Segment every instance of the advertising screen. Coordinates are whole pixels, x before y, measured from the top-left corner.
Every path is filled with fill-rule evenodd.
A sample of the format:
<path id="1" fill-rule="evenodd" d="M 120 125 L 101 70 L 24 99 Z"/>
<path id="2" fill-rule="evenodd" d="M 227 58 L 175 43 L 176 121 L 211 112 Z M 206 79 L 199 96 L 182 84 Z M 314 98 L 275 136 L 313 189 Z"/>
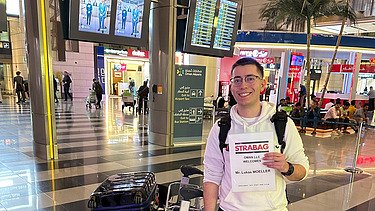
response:
<path id="1" fill-rule="evenodd" d="M 144 0 L 118 0 L 116 10 L 115 35 L 120 36 L 139 38 L 141 37 L 142 33 L 142 25 L 144 9 Z"/>
<path id="2" fill-rule="evenodd" d="M 60 14 L 63 30 L 64 38 L 66 39 L 93 42 L 142 47 L 148 48 L 149 20 L 151 0 L 60 0 Z"/>
<path id="3" fill-rule="evenodd" d="M 302 55 L 296 55 L 292 54 L 291 59 L 291 64 L 289 65 L 296 66 L 303 66 L 304 62 L 304 56 Z"/>
<path id="4" fill-rule="evenodd" d="M 111 8 L 112 0 L 88 0 L 84 1 L 80 1 L 79 8 L 79 31 L 89 32 L 103 34 L 109 34 L 111 19 Z"/>
<path id="5" fill-rule="evenodd" d="M 234 45 L 236 38 L 239 22 L 241 14 L 242 0 L 191 0 L 186 31 L 185 35 L 184 52 L 189 53 L 212 56 L 216 57 L 233 56 Z"/>

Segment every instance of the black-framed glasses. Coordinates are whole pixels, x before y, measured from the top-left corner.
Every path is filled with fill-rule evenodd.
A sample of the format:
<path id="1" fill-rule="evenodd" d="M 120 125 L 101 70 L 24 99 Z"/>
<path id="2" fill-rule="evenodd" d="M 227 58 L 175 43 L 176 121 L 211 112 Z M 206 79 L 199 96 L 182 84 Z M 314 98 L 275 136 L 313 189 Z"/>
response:
<path id="1" fill-rule="evenodd" d="M 254 82 L 258 79 L 262 79 L 261 77 L 256 75 L 251 74 L 249 75 L 244 76 L 246 77 L 237 76 L 230 79 L 231 84 L 235 86 L 239 86 L 243 84 L 242 83 L 244 80 L 246 83 L 252 85 L 250 84 L 256 83 Z"/>

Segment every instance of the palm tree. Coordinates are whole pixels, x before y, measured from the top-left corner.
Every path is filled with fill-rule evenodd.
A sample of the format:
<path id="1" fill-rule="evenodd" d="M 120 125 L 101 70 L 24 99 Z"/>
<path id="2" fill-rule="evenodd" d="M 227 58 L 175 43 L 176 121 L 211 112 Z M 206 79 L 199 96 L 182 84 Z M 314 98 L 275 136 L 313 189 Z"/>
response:
<path id="1" fill-rule="evenodd" d="M 353 23 L 355 23 L 357 18 L 355 13 L 353 9 L 350 5 L 350 4 L 349 0 L 345 0 L 347 1 L 341 1 L 340 4 L 346 6 L 338 8 L 336 12 L 342 19 L 340 31 L 337 39 L 335 49 L 329 68 L 327 76 L 324 83 L 321 97 L 319 101 L 319 107 L 320 107 L 324 98 L 324 96 L 327 90 L 327 86 L 329 81 L 332 70 L 333 65 L 336 58 L 337 52 L 340 45 L 342 36 L 343 34 L 344 28 L 348 19 Z"/>
<path id="2" fill-rule="evenodd" d="M 293 24 L 297 24 L 306 23 L 307 29 L 307 53 L 306 58 L 307 62 L 306 66 L 307 70 L 307 80 L 306 84 L 307 92 L 307 105 L 311 104 L 310 103 L 310 61 L 311 31 L 311 25 L 313 21 L 315 22 L 318 18 L 331 16 L 336 15 L 340 15 L 337 11 L 344 11 L 342 8 L 346 6 L 341 3 L 336 3 L 335 0 L 268 0 L 260 10 L 260 19 L 266 22 L 266 29 L 274 28 L 278 28 L 285 27 L 287 28 Z"/>

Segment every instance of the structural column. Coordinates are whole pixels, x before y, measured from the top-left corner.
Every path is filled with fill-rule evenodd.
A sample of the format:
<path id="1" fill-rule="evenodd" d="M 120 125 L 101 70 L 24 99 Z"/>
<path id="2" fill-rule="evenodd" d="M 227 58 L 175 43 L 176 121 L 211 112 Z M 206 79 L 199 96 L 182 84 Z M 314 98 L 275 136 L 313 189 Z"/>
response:
<path id="1" fill-rule="evenodd" d="M 150 72 L 150 81 L 151 91 L 153 87 L 155 88 L 159 86 L 158 93 L 151 92 L 151 96 L 149 100 L 150 104 L 149 133 L 149 142 L 165 146 L 172 146 L 173 130 L 172 118 L 173 112 L 173 104 L 172 93 L 174 89 L 173 85 L 175 65 L 176 33 L 176 4 L 175 0 L 159 0 L 158 3 L 152 3 L 151 8 L 150 35 L 150 50 L 151 54 L 150 63 L 151 67 Z"/>
<path id="2" fill-rule="evenodd" d="M 357 99 L 356 98 L 357 88 L 358 80 L 360 69 L 361 62 L 362 58 L 362 53 L 356 53 L 355 56 L 354 63 L 354 67 L 352 81 L 350 90 L 350 94 L 349 101 Z"/>
<path id="3" fill-rule="evenodd" d="M 34 155 L 42 159 L 53 160 L 58 158 L 57 151 L 55 117 L 53 87 L 52 56 L 50 46 L 50 26 L 48 4 L 48 0 L 41 0 L 29 1 L 25 1 L 26 23 L 28 60 L 30 93 L 31 101 L 30 100 L 31 106 L 34 146 Z"/>

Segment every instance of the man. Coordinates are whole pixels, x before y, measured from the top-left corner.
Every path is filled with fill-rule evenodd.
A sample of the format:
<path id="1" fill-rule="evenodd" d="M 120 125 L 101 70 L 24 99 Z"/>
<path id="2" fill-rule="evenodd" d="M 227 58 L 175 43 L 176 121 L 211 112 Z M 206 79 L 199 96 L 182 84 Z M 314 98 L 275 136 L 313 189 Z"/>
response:
<path id="1" fill-rule="evenodd" d="M 96 108 L 101 108 L 102 94 L 102 90 L 103 92 L 102 86 L 98 80 L 97 79 L 93 79 L 93 83 L 92 88 L 95 92 L 97 100 L 96 104 Z"/>
<path id="2" fill-rule="evenodd" d="M 88 0 L 88 3 L 86 5 L 86 13 L 87 19 L 86 24 L 89 25 L 91 24 L 91 20 L 92 14 L 93 4 L 92 6 L 91 0 Z"/>
<path id="3" fill-rule="evenodd" d="M 17 94 L 18 100 L 17 104 L 20 104 L 21 102 L 25 102 L 25 98 L 24 85 L 23 86 L 24 82 L 23 78 L 20 74 L 22 73 L 19 71 L 18 72 L 17 70 L 16 75 L 14 78 L 14 89 L 15 89 Z"/>
<path id="4" fill-rule="evenodd" d="M 127 13 L 127 9 L 124 7 L 123 6 L 122 13 L 122 29 L 124 29 L 125 31 L 126 25 Z"/>
<path id="5" fill-rule="evenodd" d="M 137 7 L 134 7 L 133 11 L 132 12 L 132 34 L 130 35 L 136 35 L 137 31 L 137 26 L 139 19 L 139 11 Z"/>
<path id="6" fill-rule="evenodd" d="M 302 84 L 300 84 L 299 99 L 299 101 L 304 108 L 305 104 L 306 98 L 307 92 L 307 91 L 306 87 Z"/>
<path id="7" fill-rule="evenodd" d="M 107 15 L 107 5 L 105 0 L 101 0 L 103 1 L 99 3 L 99 8 L 98 6 L 99 14 L 99 27 L 98 31 L 102 30 L 100 29 L 105 29 L 105 19 Z"/>
<path id="8" fill-rule="evenodd" d="M 375 106 L 375 91 L 371 85 L 370 87 L 370 91 L 368 92 L 369 100 L 369 111 L 373 111 Z"/>
<path id="9" fill-rule="evenodd" d="M 353 117 L 357 122 L 359 124 L 362 122 L 368 123 L 369 119 L 368 115 L 367 117 L 367 112 L 369 109 L 369 104 L 366 103 L 363 108 L 358 108 L 355 112 L 353 116 Z"/>
<path id="10" fill-rule="evenodd" d="M 54 97 L 55 103 L 56 103 L 60 102 L 58 100 L 57 94 L 58 88 L 58 84 L 56 79 L 54 75 L 53 77 L 53 81 L 54 89 Z"/>
<path id="11" fill-rule="evenodd" d="M 340 131 L 338 131 L 337 121 L 338 122 L 341 115 L 340 109 L 341 105 L 341 103 L 340 101 L 336 101 L 336 104 L 330 108 L 327 112 L 324 117 L 324 120 L 334 123 L 331 123 L 332 127 L 333 130 L 332 135 L 339 135 L 337 134 L 341 132 Z"/>
<path id="12" fill-rule="evenodd" d="M 309 167 L 308 159 L 304 152 L 302 141 L 292 120 L 288 119 L 285 134 L 286 147 L 283 154 L 280 153 L 280 148 L 274 127 L 270 119 L 276 111 L 275 105 L 267 102 L 260 102 L 260 96 L 261 90 L 265 89 L 266 83 L 264 79 L 263 68 L 257 61 L 251 58 L 242 58 L 235 63 L 232 68 L 231 79 L 231 91 L 238 104 L 232 107 L 230 112 L 231 118 L 231 127 L 227 136 L 256 132 L 272 132 L 273 140 L 269 140 L 274 142 L 276 147 L 274 152 L 265 153 L 262 162 L 264 166 L 275 170 L 276 190 L 262 191 L 252 192 L 248 191 L 242 192 L 234 192 L 231 184 L 233 172 L 231 168 L 229 152 L 225 149 L 221 152 L 219 145 L 219 127 L 217 123 L 211 130 L 207 142 L 204 160 L 204 197 L 205 211 L 214 211 L 217 203 L 218 195 L 220 200 L 220 210 L 286 210 L 287 202 L 285 189 L 286 185 L 285 178 L 292 181 L 299 181 L 306 177 Z M 225 143 L 229 144 L 228 137 Z M 249 181 L 253 178 L 250 174 Z M 288 176 L 283 177 L 282 173 Z"/>
<path id="13" fill-rule="evenodd" d="M 145 114 L 147 110 L 147 104 L 149 92 L 149 89 L 147 85 L 147 81 L 144 81 L 143 85 L 139 87 L 137 94 L 138 92 L 138 100 L 139 98 L 138 106 L 139 108 L 138 113 L 141 114 L 141 113 Z M 144 104 L 144 109 L 143 107 Z"/>
<path id="14" fill-rule="evenodd" d="M 73 99 L 72 94 L 70 92 L 70 85 L 72 82 L 71 78 L 70 77 L 68 72 L 66 71 L 64 71 L 64 75 L 63 80 L 62 79 L 64 89 L 65 101 L 67 101 L 68 95 L 72 102 Z"/>
<path id="15" fill-rule="evenodd" d="M 333 105 L 334 107 L 334 101 L 335 103 L 334 99 L 330 99 L 329 103 L 326 104 L 324 108 L 325 110 L 329 110 Z"/>

